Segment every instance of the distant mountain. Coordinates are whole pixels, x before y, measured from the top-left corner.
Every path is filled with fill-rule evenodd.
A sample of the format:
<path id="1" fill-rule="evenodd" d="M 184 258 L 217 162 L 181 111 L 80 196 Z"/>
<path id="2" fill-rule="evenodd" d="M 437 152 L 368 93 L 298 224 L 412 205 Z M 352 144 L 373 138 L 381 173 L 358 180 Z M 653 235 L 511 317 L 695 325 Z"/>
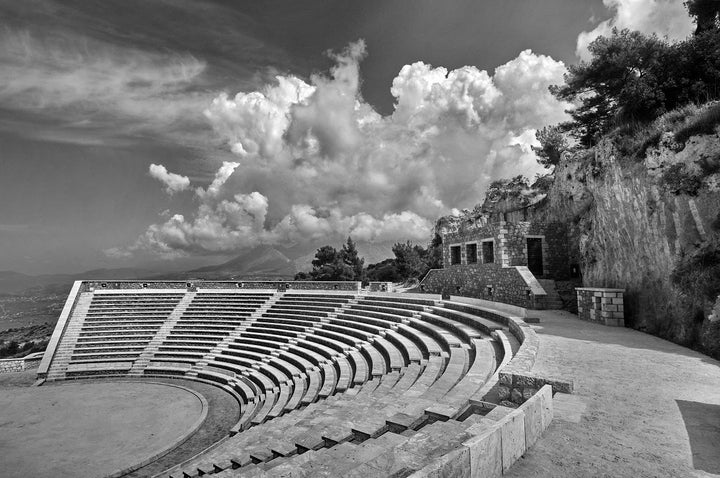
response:
<path id="1" fill-rule="evenodd" d="M 188 274 L 211 275 L 218 275 L 238 277 L 260 276 L 293 277 L 296 271 L 293 261 L 272 246 L 258 246 L 224 263 L 217 265 L 204 267 L 188 271 Z"/>
<path id="2" fill-rule="evenodd" d="M 293 259 L 273 246 L 257 246 L 224 263 L 178 272 L 161 273 L 144 269 L 134 268 L 97 269 L 75 274 L 50 274 L 33 276 L 12 271 L 0 271 L 0 294 L 30 295 L 59 294 L 67 293 L 75 280 L 183 280 L 194 279 L 217 280 L 249 279 L 278 280 L 292 279 L 297 271 L 309 271 L 317 248 L 298 257 L 294 254 L 301 254 L 307 250 L 284 249 Z M 365 265 L 376 263 L 394 256 L 390 246 L 370 243 L 357 243 L 359 255 L 365 258 Z M 342 244 L 335 246 L 340 249 Z"/>
<path id="3" fill-rule="evenodd" d="M 358 250 L 358 255 L 365 260 L 364 265 L 377 263 L 389 258 L 393 258 L 392 246 L 384 244 L 378 244 L 366 242 L 357 242 L 356 246 Z M 314 249 L 313 251 L 297 258 L 294 261 L 295 268 L 299 271 L 308 271 L 312 270 L 312 263 L 317 249 Z M 332 246 L 339 250 L 342 248 L 342 244 Z"/>

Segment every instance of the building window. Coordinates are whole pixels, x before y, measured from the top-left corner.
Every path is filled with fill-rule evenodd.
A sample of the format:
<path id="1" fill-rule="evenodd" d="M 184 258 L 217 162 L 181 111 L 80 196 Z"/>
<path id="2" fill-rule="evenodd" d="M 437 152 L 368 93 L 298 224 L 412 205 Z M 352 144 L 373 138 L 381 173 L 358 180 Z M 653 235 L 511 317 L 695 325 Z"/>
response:
<path id="1" fill-rule="evenodd" d="M 483 263 L 494 263 L 494 240 L 482 241 L 482 251 Z"/>
<path id="2" fill-rule="evenodd" d="M 461 263 L 461 246 L 457 245 L 459 246 L 451 246 L 450 249 L 450 261 L 451 265 L 456 265 Z"/>
<path id="3" fill-rule="evenodd" d="M 475 243 L 470 243 L 466 245 L 466 259 L 468 264 L 475 263 L 477 263 L 477 244 Z"/>

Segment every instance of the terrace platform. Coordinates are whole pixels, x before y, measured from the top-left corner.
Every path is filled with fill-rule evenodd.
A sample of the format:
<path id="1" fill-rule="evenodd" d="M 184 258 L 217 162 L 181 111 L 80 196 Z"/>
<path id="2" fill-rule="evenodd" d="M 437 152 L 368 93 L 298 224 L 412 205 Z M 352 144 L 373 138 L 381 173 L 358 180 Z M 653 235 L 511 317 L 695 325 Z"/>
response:
<path id="1" fill-rule="evenodd" d="M 541 342 L 533 372 L 561 376 L 574 381 L 573 395 L 557 394 L 554 399 L 554 419 L 540 441 L 513 465 L 506 475 L 514 478 L 571 476 L 655 477 L 660 476 L 693 477 L 720 476 L 720 362 L 700 353 L 648 334 L 626 328 L 611 328 L 581 320 L 565 311 L 532 311 L 529 315 L 540 318 L 540 323 L 532 326 Z"/>

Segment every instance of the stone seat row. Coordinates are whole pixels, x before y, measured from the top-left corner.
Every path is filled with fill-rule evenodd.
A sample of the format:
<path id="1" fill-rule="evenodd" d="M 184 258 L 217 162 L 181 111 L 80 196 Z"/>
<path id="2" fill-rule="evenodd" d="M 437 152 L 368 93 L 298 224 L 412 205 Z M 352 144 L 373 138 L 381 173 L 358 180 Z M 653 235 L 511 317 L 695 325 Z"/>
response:
<path id="1" fill-rule="evenodd" d="M 245 431 L 233 438 L 224 446 L 225 450 L 215 450 L 208 456 L 203 457 L 204 463 L 190 464 L 171 476 L 192 476 L 234 467 L 268 462 L 272 458 L 291 457 L 299 452 L 318 449 L 357 438 L 371 438 L 382 434 L 393 427 L 403 429 L 429 421 L 431 416 L 425 409 L 437 408 L 438 403 L 451 407 L 468 397 L 466 389 L 453 394 L 453 386 L 444 395 L 436 396 L 427 393 L 443 378 L 439 371 L 442 357 L 433 357 L 426 366 L 412 364 L 401 371 L 395 371 L 367 382 L 363 385 L 344 394 L 338 394 L 323 401 Z M 485 364 L 485 377 L 475 379 L 475 387 L 479 389 L 494 370 L 493 360 Z M 474 365 L 475 369 L 479 368 L 479 362 Z M 478 352 L 479 361 L 483 353 Z"/>
<path id="2" fill-rule="evenodd" d="M 466 343 L 464 347 L 451 345 L 455 342 L 444 341 L 444 345 L 436 344 L 437 355 L 426 354 L 426 358 L 419 358 L 423 363 L 410 363 L 395 370 L 390 369 L 389 373 L 381 374 L 373 377 L 362 385 L 363 390 L 381 390 L 380 383 L 390 383 L 393 377 L 393 384 L 405 384 L 404 392 L 415 408 L 427 407 L 437 402 L 458 406 L 460 402 L 466 402 L 471 391 L 478 389 L 495 368 L 495 347 L 486 339 L 479 339 L 482 335 L 476 332 L 472 334 L 471 343 Z M 442 338 L 447 338 L 440 330 L 443 324 L 432 327 L 432 335 Z M 263 428 L 280 420 L 284 420 L 284 416 L 261 425 Z M 449 392 L 457 386 L 459 391 L 454 395 Z M 464 329 L 466 338 L 470 336 L 469 330 Z M 334 397 L 321 403 L 331 403 Z M 253 428 L 240 434 L 252 433 Z M 295 447 L 291 444 L 289 448 L 301 448 L 301 444 Z M 416 348 L 417 357 L 423 357 Z M 425 341 L 434 339 L 426 335 Z M 294 415 L 302 412 L 295 411 L 289 415 Z M 404 356 L 400 352 L 396 348 L 398 356 Z M 343 411 L 343 416 L 347 416 L 347 411 Z M 397 321 L 391 323 L 398 326 Z M 349 394 L 356 389 L 350 389 Z M 398 403 L 395 399 L 391 403 Z"/>

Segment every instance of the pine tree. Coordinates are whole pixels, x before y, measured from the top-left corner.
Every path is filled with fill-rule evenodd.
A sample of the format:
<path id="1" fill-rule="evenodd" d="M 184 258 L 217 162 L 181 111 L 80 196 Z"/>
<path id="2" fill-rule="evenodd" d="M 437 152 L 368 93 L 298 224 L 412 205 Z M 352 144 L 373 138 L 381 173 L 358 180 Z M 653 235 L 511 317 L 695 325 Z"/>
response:
<path id="1" fill-rule="evenodd" d="M 339 254 L 344 264 L 352 268 L 353 272 L 353 280 L 361 281 L 363 276 L 364 258 L 360 258 L 355 244 L 349 236 L 345 245 L 344 244 Z"/>

